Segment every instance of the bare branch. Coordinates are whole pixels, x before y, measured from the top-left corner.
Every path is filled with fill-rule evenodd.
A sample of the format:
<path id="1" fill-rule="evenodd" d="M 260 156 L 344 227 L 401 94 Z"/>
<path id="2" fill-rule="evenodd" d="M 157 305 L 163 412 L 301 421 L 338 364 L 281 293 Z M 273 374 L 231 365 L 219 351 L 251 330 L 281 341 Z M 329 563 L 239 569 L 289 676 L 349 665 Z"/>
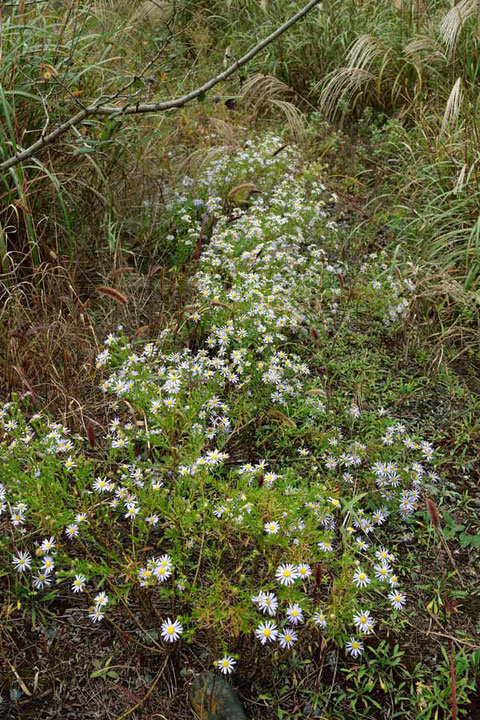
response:
<path id="1" fill-rule="evenodd" d="M 74 127 L 90 116 L 108 116 L 112 117 L 126 115 L 163 112 L 182 107 L 193 100 L 202 96 L 217 84 L 225 80 L 236 72 L 262 50 L 270 44 L 302 18 L 322 0 L 311 0 L 308 4 L 277 29 L 224 71 L 212 78 L 197 89 L 178 98 L 163 102 L 126 104 L 120 107 L 101 105 L 101 100 L 98 100 L 81 110 L 67 121 L 48 134 L 43 136 L 28 148 L 19 152 L 7 160 L 0 164 L 0 170 L 6 170 L 37 154 L 46 146 L 52 144 Z"/>

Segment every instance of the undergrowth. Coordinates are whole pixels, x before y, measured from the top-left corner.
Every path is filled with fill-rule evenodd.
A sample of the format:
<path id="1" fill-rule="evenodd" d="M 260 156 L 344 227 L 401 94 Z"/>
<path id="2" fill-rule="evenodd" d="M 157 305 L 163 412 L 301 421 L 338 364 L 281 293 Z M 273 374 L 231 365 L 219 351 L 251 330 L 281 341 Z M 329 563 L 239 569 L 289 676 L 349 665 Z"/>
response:
<path id="1" fill-rule="evenodd" d="M 248 141 L 241 152 L 207 164 L 197 180 L 186 177 L 168 206 L 176 236 L 177 265 L 199 258 L 176 317 L 152 342 L 128 337 L 120 326 L 109 334 L 95 361 L 110 420 L 101 433 L 90 426 L 84 438 L 39 412 L 32 413 L 30 393 L 6 403 L 2 410 L 2 507 L 3 511 L 2 580 L 9 593 L 6 632 L 18 633 L 16 618 L 32 616 L 35 623 L 52 624 L 65 603 L 93 626 L 109 624 L 129 643 L 148 640 L 155 654 L 174 653 L 174 643 L 207 646 L 208 662 L 224 673 L 244 672 L 254 663 L 278 665 L 289 675 L 298 665 L 309 672 L 335 659 L 335 673 L 346 674 L 346 685 L 325 693 L 306 684 L 303 702 L 313 713 L 348 704 L 352 713 L 376 712 L 382 707 L 381 694 L 390 693 L 389 717 L 431 718 L 451 705 L 451 685 L 428 679 L 442 672 L 440 658 L 426 649 L 416 669 L 403 662 L 402 638 L 419 633 L 417 576 L 424 561 L 439 568 L 447 612 L 474 590 L 462 564 L 456 561 L 434 517 L 443 498 L 442 457 L 415 424 L 409 429 L 392 410 L 399 379 L 348 387 L 352 374 L 361 373 L 364 358 L 352 356 L 343 383 L 333 369 L 340 347 L 362 337 L 358 325 L 368 321 L 367 347 L 375 336 L 387 344 L 405 325 L 419 270 L 408 260 L 377 251 L 360 260 L 345 242 L 344 220 L 316 165 L 304 165 L 298 152 L 273 135 Z M 456 630 L 458 675 L 456 704 L 460 713 L 468 710 L 477 661 L 474 618 Z M 295 713 L 294 704 L 280 696 L 273 703 L 280 713 Z M 201 242 L 206 217 L 211 221 L 209 239 Z M 429 523 L 424 498 L 435 508 Z M 246 177 L 255 178 L 255 185 L 239 182 Z"/>
<path id="2" fill-rule="evenodd" d="M 479 155 L 478 110 L 478 2 L 471 0 L 455 4 L 436 0 L 425 2 L 380 0 L 365 2 L 328 0 L 306 18 L 304 23 L 282 38 L 266 57 L 256 58 L 251 69 L 265 77 L 261 91 L 262 107 L 272 109 L 276 96 L 276 78 L 291 88 L 290 103 L 309 113 L 317 149 L 338 172 L 340 191 L 354 196 L 371 217 L 413 253 L 432 263 L 432 275 L 443 272 L 443 282 L 430 285 L 430 305 L 441 305 L 447 297 L 455 312 L 442 311 L 442 323 L 470 325 L 465 314 L 472 305 L 478 318 L 478 159 Z M 224 32 L 231 52 L 238 51 L 253 28 L 269 28 L 276 24 L 288 3 L 218 1 L 205 3 L 199 15 L 205 27 Z M 379 227 L 368 224 L 373 235 Z"/>
<path id="3" fill-rule="evenodd" d="M 231 675 L 251 718 L 478 718 L 480 606 L 478 592 L 478 316 L 478 2 L 327 1 L 212 95 L 176 114 L 90 120 L 36 157 L 3 173 L 0 218 L 1 525 L 0 578 L 1 718 L 91 717 L 93 711 L 114 718 L 159 711 L 166 717 L 191 718 L 186 696 L 193 674 L 209 668 Z M 20 1 L 1 9 L 0 154 L 4 160 L 100 96 L 116 102 L 171 98 L 197 86 L 284 21 L 302 3 L 243 0 L 131 4 L 126 2 L 32 3 Z"/>

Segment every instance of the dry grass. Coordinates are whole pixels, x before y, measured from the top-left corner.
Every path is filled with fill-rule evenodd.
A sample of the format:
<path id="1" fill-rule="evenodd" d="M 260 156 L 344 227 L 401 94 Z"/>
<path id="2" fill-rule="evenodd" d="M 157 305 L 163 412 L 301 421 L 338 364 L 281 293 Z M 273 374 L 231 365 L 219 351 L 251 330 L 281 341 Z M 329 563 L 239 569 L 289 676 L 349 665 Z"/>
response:
<path id="1" fill-rule="evenodd" d="M 134 12 L 131 17 L 131 22 L 134 24 L 146 21 L 152 24 L 155 24 L 161 22 L 170 17 L 174 9 L 174 3 L 169 0 L 145 0 L 137 6 L 133 5 Z M 132 8 L 132 3 L 128 2 L 127 1 L 126 6 Z"/>
<path id="2" fill-rule="evenodd" d="M 104 720 L 118 720 L 122 717 L 167 719 L 190 720 L 192 716 L 188 698 L 189 686 L 194 673 L 202 670 L 202 664 L 188 645 L 175 653 L 169 660 L 162 676 L 162 680 L 149 695 L 155 678 L 164 664 L 164 655 L 159 655 L 155 647 L 135 640 L 136 626 L 131 627 L 131 618 L 120 610 L 115 615 L 114 622 L 116 626 L 130 631 L 131 642 L 112 625 L 104 625 L 92 633 L 91 625 L 83 612 L 76 612 L 67 607 L 66 612 L 57 618 L 54 628 L 43 612 L 34 623 L 31 617 L 8 617 L 8 627 L 0 628 L 0 646 L 2 653 L 0 660 L 0 671 L 4 677 L 19 677 L 23 686 L 30 694 L 24 693 L 18 702 L 7 701 L 0 706 L 0 717 L 10 720 L 35 720 L 58 717 L 86 720 L 97 718 Z M 34 645 L 40 647 L 33 670 L 29 650 Z M 140 614 L 142 609 L 138 602 L 131 603 L 135 613 Z M 109 663 L 115 675 L 100 672 Z M 140 709 L 131 713 L 137 704 Z M 67 600 L 60 596 L 58 602 Z"/>
<path id="3" fill-rule="evenodd" d="M 178 167 L 180 172 L 195 175 L 206 165 L 222 157 L 239 149 L 245 140 L 246 133 L 240 118 L 237 119 L 238 124 L 234 124 L 230 118 L 224 118 L 219 115 L 210 118 L 203 124 L 197 124 L 196 128 L 202 136 L 209 135 L 214 142 L 207 140 L 201 143 L 196 142 L 191 145 L 196 149 L 191 149 L 190 145 L 184 157 L 180 159 Z"/>
<path id="4" fill-rule="evenodd" d="M 254 121 L 260 116 L 269 113 L 274 109 L 278 110 L 283 114 L 293 138 L 299 141 L 304 137 L 306 126 L 306 118 L 295 102 L 299 100 L 294 90 L 274 76 L 259 74 L 254 74 L 248 78 L 243 87 L 240 98 L 252 112 Z"/>
<path id="5" fill-rule="evenodd" d="M 463 99 L 463 88 L 462 79 L 460 76 L 454 84 L 451 91 L 446 105 L 441 127 L 441 133 L 444 133 L 449 126 L 455 125 L 458 121 L 461 111 Z"/>
<path id="6" fill-rule="evenodd" d="M 327 116 L 333 118 L 337 117 L 342 114 L 342 107 L 351 110 L 354 108 L 361 95 L 368 92 L 375 84 L 375 75 L 371 72 L 364 69 L 352 67 L 346 67 L 334 71 L 325 78 L 325 82 L 320 97 L 320 106 Z"/>
<path id="7" fill-rule="evenodd" d="M 471 19 L 477 17 L 480 9 L 480 5 L 478 0 L 462 0 L 453 6 L 443 19 L 440 25 L 440 31 L 442 38 L 446 45 L 450 54 L 453 53 L 459 40 L 460 35 L 466 24 Z"/>
<path id="8" fill-rule="evenodd" d="M 457 280 L 452 272 L 448 272 L 436 264 L 425 264 L 422 277 L 416 290 L 416 301 L 412 306 L 410 321 L 425 333 L 425 347 L 429 347 L 430 351 L 429 369 L 436 372 L 446 360 L 445 351 L 449 350 L 449 362 L 453 363 L 464 355 L 477 350 L 480 312 L 480 300 L 476 292 L 465 289 L 461 280 Z"/>
<path id="9" fill-rule="evenodd" d="M 26 280 L 20 279 L 22 265 L 17 261 L 18 277 L 3 278 L 0 285 L 0 389 L 3 397 L 30 392 L 37 408 L 51 411 L 70 427 L 85 429 L 88 421 L 105 418 L 106 408 L 103 394 L 98 390 L 99 380 L 94 361 L 100 342 L 121 324 L 128 335 L 155 337 L 171 320 L 175 311 L 181 277 L 173 278 L 162 268 L 153 273 L 141 273 L 134 267 L 123 265 L 123 258 L 118 259 L 120 266 L 112 265 L 111 257 L 97 257 L 94 267 L 78 261 L 73 270 L 66 262 L 44 263 Z M 128 298 L 128 303 L 118 302 L 115 296 Z M 112 290 L 108 293 L 99 293 L 102 286 Z"/>
<path id="10" fill-rule="evenodd" d="M 419 35 L 407 42 L 403 50 L 404 54 L 406 58 L 412 57 L 417 58 L 419 62 L 426 64 L 432 63 L 438 61 L 446 61 L 446 56 L 440 44 L 438 43 L 436 38 L 428 35 Z"/>

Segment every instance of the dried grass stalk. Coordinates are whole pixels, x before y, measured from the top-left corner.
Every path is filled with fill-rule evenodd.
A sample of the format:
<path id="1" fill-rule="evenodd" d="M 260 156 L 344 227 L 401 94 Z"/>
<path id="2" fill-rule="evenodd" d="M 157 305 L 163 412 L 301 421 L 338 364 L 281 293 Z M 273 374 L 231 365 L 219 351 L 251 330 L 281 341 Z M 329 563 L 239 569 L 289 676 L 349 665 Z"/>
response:
<path id="1" fill-rule="evenodd" d="M 96 291 L 101 294 L 106 295 L 113 299 L 117 302 L 123 305 L 128 305 L 128 298 L 123 294 L 117 290 L 113 288 L 105 286 L 97 286 Z"/>
<path id="2" fill-rule="evenodd" d="M 463 100 L 463 95 L 462 78 L 458 77 L 451 90 L 445 109 L 442 122 L 441 133 L 444 133 L 448 126 L 452 126 L 456 124 L 458 120 Z"/>
<path id="3" fill-rule="evenodd" d="M 243 87 L 240 98 L 251 106 L 255 116 L 268 112 L 273 107 L 279 109 L 284 115 L 294 138 L 300 139 L 304 136 L 306 125 L 305 116 L 295 104 L 296 94 L 291 88 L 276 77 L 258 73 L 248 78 Z"/>
<path id="4" fill-rule="evenodd" d="M 464 27 L 468 20 L 478 15 L 480 8 L 480 4 L 479 0 L 461 0 L 458 4 L 454 5 L 446 15 L 442 21 L 439 28 L 442 38 L 447 46 L 449 53 L 453 52 L 457 46 L 459 37 Z"/>

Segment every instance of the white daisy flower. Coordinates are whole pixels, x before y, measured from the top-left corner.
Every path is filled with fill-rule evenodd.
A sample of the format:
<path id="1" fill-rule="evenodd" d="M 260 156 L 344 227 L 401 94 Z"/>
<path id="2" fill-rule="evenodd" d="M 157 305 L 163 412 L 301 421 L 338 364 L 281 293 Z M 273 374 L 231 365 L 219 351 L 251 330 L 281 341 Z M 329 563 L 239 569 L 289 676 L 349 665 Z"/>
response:
<path id="1" fill-rule="evenodd" d="M 372 631 L 375 620 L 370 616 L 370 611 L 361 611 L 353 616 L 353 621 L 356 627 L 363 633 L 368 634 Z"/>
<path id="2" fill-rule="evenodd" d="M 280 527 L 279 523 L 275 521 L 273 521 L 265 523 L 264 528 L 266 533 L 269 534 L 276 534 L 280 531 Z"/>
<path id="3" fill-rule="evenodd" d="M 357 587 L 363 588 L 367 586 L 371 581 L 369 577 L 359 568 L 355 573 L 353 577 L 353 581 Z"/>
<path id="4" fill-rule="evenodd" d="M 236 662 L 233 657 L 229 656 L 224 656 L 224 657 L 216 661 L 215 660 L 215 664 L 222 674 L 231 674 L 235 668 Z"/>
<path id="5" fill-rule="evenodd" d="M 77 576 L 76 574 L 72 583 L 72 590 L 74 593 L 78 593 L 83 592 L 86 583 L 86 579 L 84 576 L 77 574 Z"/>
<path id="6" fill-rule="evenodd" d="M 24 572 L 30 569 L 32 560 L 31 555 L 27 552 L 21 552 L 13 558 L 12 563 L 14 566 L 16 571 L 20 573 Z"/>
<path id="7" fill-rule="evenodd" d="M 327 625 L 327 617 L 325 613 L 321 610 L 314 612 L 313 619 L 314 623 L 319 627 L 323 629 L 325 629 Z"/>
<path id="8" fill-rule="evenodd" d="M 298 572 L 297 567 L 292 564 L 283 564 L 278 567 L 276 573 L 276 578 L 282 585 L 287 586 L 293 585 L 295 581 L 299 576 Z"/>
<path id="9" fill-rule="evenodd" d="M 302 623 L 304 622 L 303 612 L 302 608 L 296 603 L 289 605 L 286 614 L 288 620 L 294 625 Z"/>
<path id="10" fill-rule="evenodd" d="M 280 645 L 282 649 L 288 649 L 294 645 L 298 638 L 296 632 L 291 629 L 287 628 L 282 632 L 280 633 L 278 637 Z"/>
<path id="11" fill-rule="evenodd" d="M 268 642 L 273 642 L 277 639 L 278 631 L 276 625 L 271 621 L 266 621 L 266 622 L 259 624 L 255 632 L 256 637 L 260 640 L 261 644 L 264 645 Z"/>
<path id="12" fill-rule="evenodd" d="M 178 620 L 172 621 L 169 617 L 167 620 L 161 624 L 161 635 L 164 641 L 173 643 L 177 641 L 180 637 L 183 632 L 183 628 Z"/>
<path id="13" fill-rule="evenodd" d="M 406 594 L 399 592 L 391 592 L 388 596 L 392 606 L 396 610 L 403 610 L 406 603 Z"/>
<path id="14" fill-rule="evenodd" d="M 364 649 L 363 642 L 352 637 L 346 644 L 346 648 L 348 653 L 352 656 L 356 658 L 361 656 L 363 649 Z"/>

